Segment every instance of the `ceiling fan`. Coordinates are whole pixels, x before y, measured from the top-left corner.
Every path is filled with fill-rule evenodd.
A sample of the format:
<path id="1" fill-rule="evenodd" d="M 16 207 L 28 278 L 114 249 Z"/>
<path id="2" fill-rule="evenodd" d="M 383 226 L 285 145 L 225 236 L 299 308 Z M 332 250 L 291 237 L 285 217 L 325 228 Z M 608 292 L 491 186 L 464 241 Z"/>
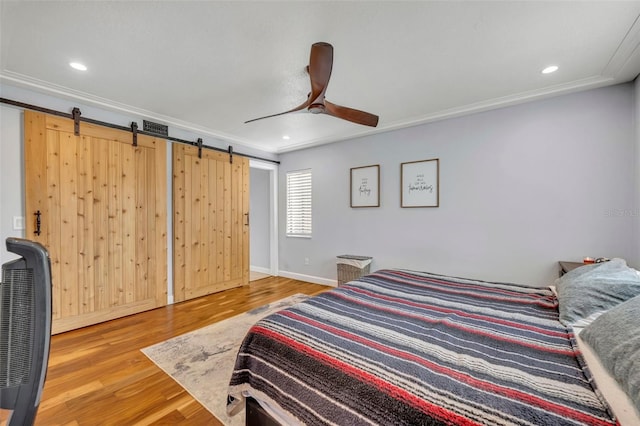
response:
<path id="1" fill-rule="evenodd" d="M 377 126 L 379 117 L 373 114 L 358 110 L 334 104 L 325 99 L 325 94 L 331 74 L 333 61 L 333 46 L 325 41 L 312 44 L 309 64 L 307 68 L 311 83 L 311 90 L 306 101 L 300 105 L 288 111 L 263 117 L 252 119 L 245 122 L 246 123 L 277 116 L 301 110 L 306 108 L 310 112 L 315 114 L 322 113 L 352 122 L 358 124 L 374 127 Z"/>

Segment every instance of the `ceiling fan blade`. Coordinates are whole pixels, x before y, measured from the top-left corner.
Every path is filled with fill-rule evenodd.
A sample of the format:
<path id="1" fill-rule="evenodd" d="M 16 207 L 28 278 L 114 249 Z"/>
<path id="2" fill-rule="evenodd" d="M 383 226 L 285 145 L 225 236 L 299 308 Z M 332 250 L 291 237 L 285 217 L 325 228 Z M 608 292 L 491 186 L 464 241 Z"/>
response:
<path id="1" fill-rule="evenodd" d="M 318 98 L 324 95 L 332 72 L 333 56 L 333 47 L 331 44 L 324 42 L 317 42 L 312 45 L 308 70 L 311 82 L 312 90 L 309 100 L 312 102 L 318 100 Z"/>
<path id="2" fill-rule="evenodd" d="M 290 110 L 284 112 L 266 116 L 253 119 L 244 122 L 245 124 L 248 123 L 255 121 L 282 115 L 304 109 L 311 105 L 312 101 L 311 103 L 310 96 L 304 103 Z"/>
<path id="3" fill-rule="evenodd" d="M 329 115 L 359 124 L 373 127 L 377 126 L 379 118 L 378 116 L 370 113 L 334 104 L 324 99 L 325 113 Z"/>

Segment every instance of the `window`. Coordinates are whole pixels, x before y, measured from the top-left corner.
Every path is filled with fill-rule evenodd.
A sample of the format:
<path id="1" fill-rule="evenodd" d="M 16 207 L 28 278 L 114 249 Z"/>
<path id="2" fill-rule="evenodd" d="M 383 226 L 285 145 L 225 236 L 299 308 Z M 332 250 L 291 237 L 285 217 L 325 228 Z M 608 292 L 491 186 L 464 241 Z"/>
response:
<path id="1" fill-rule="evenodd" d="M 286 221 L 286 232 L 287 236 L 298 237 L 311 237 L 312 231 L 312 180 L 311 169 L 289 172 L 286 175 L 287 194 Z"/>

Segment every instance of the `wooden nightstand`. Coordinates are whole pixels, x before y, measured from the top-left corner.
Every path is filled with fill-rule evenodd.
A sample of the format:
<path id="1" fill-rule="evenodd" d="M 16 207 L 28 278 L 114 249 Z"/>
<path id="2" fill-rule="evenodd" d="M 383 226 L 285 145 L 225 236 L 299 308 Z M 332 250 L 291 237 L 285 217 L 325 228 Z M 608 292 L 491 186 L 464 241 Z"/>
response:
<path id="1" fill-rule="evenodd" d="M 585 265 L 583 262 L 560 261 L 559 261 L 558 263 L 559 265 L 559 276 L 561 277 L 566 273 L 574 269 Z"/>

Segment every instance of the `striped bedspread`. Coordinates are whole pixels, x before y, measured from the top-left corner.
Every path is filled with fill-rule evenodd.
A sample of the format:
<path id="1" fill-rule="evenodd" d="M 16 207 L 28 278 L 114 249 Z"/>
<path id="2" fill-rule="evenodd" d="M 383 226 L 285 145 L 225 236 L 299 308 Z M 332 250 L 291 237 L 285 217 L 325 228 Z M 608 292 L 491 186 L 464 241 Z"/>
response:
<path id="1" fill-rule="evenodd" d="M 282 412 L 287 423 L 351 425 L 610 425 L 616 422 L 594 388 L 577 348 L 573 334 L 558 322 L 557 300 L 550 290 L 483 282 L 404 270 L 381 270 L 263 319 L 251 329 L 241 346 L 230 382 L 228 412 L 235 413 L 244 407 L 243 391 Z"/>

